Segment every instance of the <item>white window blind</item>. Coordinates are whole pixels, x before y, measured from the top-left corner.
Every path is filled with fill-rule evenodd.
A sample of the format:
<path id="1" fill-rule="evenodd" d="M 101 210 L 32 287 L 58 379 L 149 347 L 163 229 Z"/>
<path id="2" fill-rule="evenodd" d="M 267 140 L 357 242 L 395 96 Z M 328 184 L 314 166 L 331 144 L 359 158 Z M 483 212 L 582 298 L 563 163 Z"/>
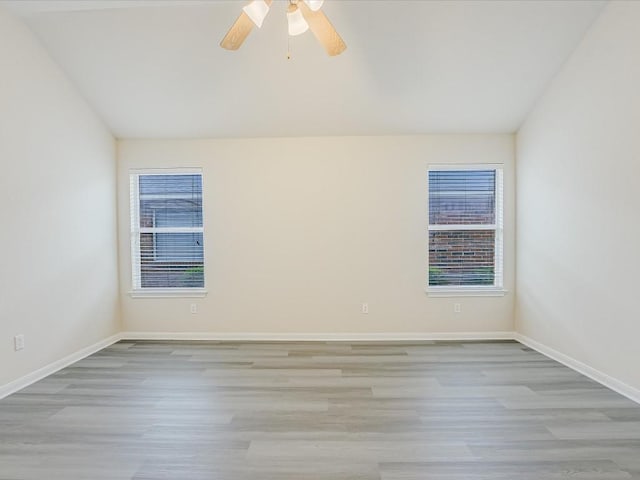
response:
<path id="1" fill-rule="evenodd" d="M 429 203 L 429 269 L 428 287 L 462 288 L 503 288 L 503 177 L 501 168 L 488 166 L 476 167 L 431 167 L 428 173 Z"/>
<path id="2" fill-rule="evenodd" d="M 204 288 L 204 235 L 202 197 L 202 173 L 198 170 L 170 171 L 131 171 L 130 178 L 131 231 L 132 263 L 132 281 L 134 290 L 157 289 L 193 289 Z"/>

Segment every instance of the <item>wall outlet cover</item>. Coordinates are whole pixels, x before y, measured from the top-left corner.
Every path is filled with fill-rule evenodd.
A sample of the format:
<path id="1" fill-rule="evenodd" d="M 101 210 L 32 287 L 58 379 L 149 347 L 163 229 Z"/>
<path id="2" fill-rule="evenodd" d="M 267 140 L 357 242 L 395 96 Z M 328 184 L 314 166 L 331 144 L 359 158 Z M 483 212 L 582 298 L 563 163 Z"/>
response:
<path id="1" fill-rule="evenodd" d="M 14 337 L 14 345 L 15 351 L 18 351 L 24 349 L 25 343 L 25 339 L 23 334 L 19 334 Z"/>

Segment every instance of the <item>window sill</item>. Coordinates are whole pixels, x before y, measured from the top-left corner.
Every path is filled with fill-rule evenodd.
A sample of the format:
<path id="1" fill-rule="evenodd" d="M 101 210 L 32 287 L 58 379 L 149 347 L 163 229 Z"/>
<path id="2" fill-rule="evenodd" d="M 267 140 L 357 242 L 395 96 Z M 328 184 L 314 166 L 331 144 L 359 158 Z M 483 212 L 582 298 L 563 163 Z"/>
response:
<path id="1" fill-rule="evenodd" d="M 141 289 L 130 291 L 129 294 L 132 298 L 201 298 L 206 296 L 208 292 L 204 289 L 194 288 L 179 288 L 174 289 Z"/>
<path id="2" fill-rule="evenodd" d="M 505 289 L 500 287 L 428 287 L 426 290 L 427 295 L 433 297 L 500 297 L 504 296 L 509 292 Z"/>

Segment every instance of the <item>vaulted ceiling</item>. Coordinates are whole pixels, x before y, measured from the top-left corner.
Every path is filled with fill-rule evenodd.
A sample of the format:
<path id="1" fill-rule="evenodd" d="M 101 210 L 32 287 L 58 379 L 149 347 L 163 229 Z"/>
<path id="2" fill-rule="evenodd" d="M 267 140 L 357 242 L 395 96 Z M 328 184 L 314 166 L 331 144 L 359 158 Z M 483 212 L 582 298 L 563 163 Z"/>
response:
<path id="1" fill-rule="evenodd" d="M 310 32 L 288 39 L 285 14 L 287 2 L 276 0 L 262 28 L 254 30 L 240 50 L 232 53 L 217 46 L 246 1 L 154 0 L 46 0 L 42 1 L 2 0 L 1 5 L 20 15 L 117 137 L 226 137 L 497 132 L 515 132 L 532 106 L 601 11 L 603 1 L 496 1 L 326 0 L 323 9 L 349 46 L 339 57 L 328 57 Z"/>

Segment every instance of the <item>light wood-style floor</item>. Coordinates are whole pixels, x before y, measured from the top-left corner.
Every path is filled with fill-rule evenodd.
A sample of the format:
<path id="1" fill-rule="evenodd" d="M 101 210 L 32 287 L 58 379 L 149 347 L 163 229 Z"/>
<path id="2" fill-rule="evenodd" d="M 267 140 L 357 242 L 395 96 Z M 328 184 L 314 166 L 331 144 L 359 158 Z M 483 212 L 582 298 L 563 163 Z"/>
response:
<path id="1" fill-rule="evenodd" d="M 640 406 L 516 342 L 312 343 L 126 342 L 114 345 L 0 401 L 0 480 L 119 480 L 123 479 L 228 480 L 244 479 L 271 480 L 353 480 L 599 479 L 640 479 Z"/>

